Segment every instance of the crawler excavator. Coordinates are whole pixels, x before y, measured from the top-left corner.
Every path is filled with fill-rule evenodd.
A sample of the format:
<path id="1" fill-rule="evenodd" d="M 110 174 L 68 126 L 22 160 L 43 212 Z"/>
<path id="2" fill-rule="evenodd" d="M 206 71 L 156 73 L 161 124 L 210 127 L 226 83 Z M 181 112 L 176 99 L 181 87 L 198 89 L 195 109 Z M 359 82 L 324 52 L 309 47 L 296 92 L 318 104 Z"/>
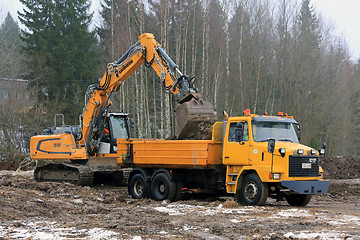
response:
<path id="1" fill-rule="evenodd" d="M 47 163 L 37 167 L 33 174 L 37 181 L 66 181 L 83 185 L 92 184 L 96 176 L 104 174 L 122 180 L 122 172 L 117 161 L 117 139 L 130 139 L 129 127 L 134 122 L 124 113 L 113 113 L 108 109 L 111 105 L 110 95 L 118 91 L 122 83 L 128 79 L 131 74 L 143 64 L 155 71 L 162 81 L 164 89 L 175 95 L 176 100 L 180 105 L 175 111 L 178 127 L 177 139 L 184 139 L 190 134 L 197 131 L 196 128 L 200 123 L 216 121 L 216 113 L 212 103 L 201 100 L 201 95 L 193 85 L 193 80 L 181 72 L 179 68 L 171 59 L 156 40 L 152 34 L 144 33 L 139 38 L 138 42 L 129 48 L 125 54 L 118 60 L 108 64 L 106 72 L 97 84 L 89 86 L 85 96 L 86 104 L 79 119 L 80 125 L 75 127 L 64 125 L 63 115 L 55 115 L 55 126 L 47 129 L 40 135 L 32 136 L 30 144 L 31 159 L 42 160 Z M 61 126 L 56 125 L 59 117 L 63 117 Z"/>

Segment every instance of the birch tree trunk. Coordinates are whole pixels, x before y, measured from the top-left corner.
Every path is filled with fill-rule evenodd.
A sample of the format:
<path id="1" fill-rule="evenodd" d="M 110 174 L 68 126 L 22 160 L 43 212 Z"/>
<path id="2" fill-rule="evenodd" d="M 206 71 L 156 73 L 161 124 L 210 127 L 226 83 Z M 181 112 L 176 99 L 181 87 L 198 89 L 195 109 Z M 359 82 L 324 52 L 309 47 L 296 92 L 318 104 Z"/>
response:
<path id="1" fill-rule="evenodd" d="M 219 55 L 218 62 L 216 70 L 214 74 L 214 93 L 213 97 L 214 101 L 213 102 L 216 107 L 217 103 L 217 100 L 218 90 L 220 86 L 220 80 L 222 76 L 222 51 L 220 48 L 219 53 Z"/>
<path id="2" fill-rule="evenodd" d="M 144 70 L 143 68 L 139 68 L 140 78 L 140 86 L 138 86 L 137 84 L 136 89 L 140 88 L 139 105 L 139 112 L 140 110 L 139 117 L 140 120 L 139 125 L 141 125 L 141 127 L 139 129 L 139 137 L 142 138 L 147 135 L 146 134 L 145 131 L 147 130 L 146 125 L 144 128 L 145 120 L 145 98 L 146 98 L 145 94 L 146 90 L 145 91 L 144 74 Z M 140 1 L 140 33 L 144 32 L 143 31 L 144 25 L 144 7 L 142 1 Z"/>
<path id="3" fill-rule="evenodd" d="M 207 63 L 206 59 L 207 47 L 206 49 L 207 41 L 207 17 L 208 1 L 210 0 L 204 0 L 203 19 L 202 39 L 202 72 L 201 77 L 202 75 L 201 88 L 201 93 L 203 93 L 203 94 L 207 92 L 207 88 L 206 87 L 207 83 L 205 79 L 206 79 L 206 66 L 207 68 L 206 61 Z"/>
<path id="4" fill-rule="evenodd" d="M 196 56 L 196 52 L 195 35 L 196 17 L 196 14 L 197 0 L 194 1 L 193 14 L 193 19 L 192 40 L 192 52 L 191 71 L 191 75 L 195 75 Z"/>
<path id="5" fill-rule="evenodd" d="M 230 2 L 231 4 L 230 0 L 224 0 L 225 14 L 224 30 L 225 34 L 225 44 L 226 50 L 225 48 L 226 53 L 225 64 L 226 71 L 225 86 L 225 104 L 224 108 L 227 109 L 229 105 L 228 103 L 229 99 L 229 87 L 230 75 L 229 58 L 230 48 L 229 44 L 230 40 L 229 27 L 229 21 L 230 15 L 229 17 Z"/>
<path id="6" fill-rule="evenodd" d="M 256 113 L 258 101 L 259 84 L 260 80 L 260 74 L 261 70 L 260 69 L 261 65 L 261 61 L 262 57 L 260 53 L 260 55 L 258 61 L 257 71 L 256 82 L 255 96 L 255 100 L 253 108 L 254 109 L 254 113 Z"/>

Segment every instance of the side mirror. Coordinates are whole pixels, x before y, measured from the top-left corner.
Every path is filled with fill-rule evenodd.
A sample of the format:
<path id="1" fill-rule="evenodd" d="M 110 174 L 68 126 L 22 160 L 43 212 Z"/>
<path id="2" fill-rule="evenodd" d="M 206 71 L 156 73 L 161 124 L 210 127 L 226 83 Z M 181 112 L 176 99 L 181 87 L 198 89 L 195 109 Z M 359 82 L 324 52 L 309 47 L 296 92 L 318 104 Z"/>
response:
<path id="1" fill-rule="evenodd" d="M 321 155 L 325 155 L 326 151 L 326 146 L 327 146 L 325 142 L 323 142 L 322 145 L 321 149 L 319 151 L 320 156 Z"/>
<path id="2" fill-rule="evenodd" d="M 301 140 L 301 129 L 299 124 L 296 124 L 297 132 L 297 136 L 300 143 Z"/>
<path id="3" fill-rule="evenodd" d="M 135 122 L 133 118 L 129 118 L 129 121 L 128 122 L 130 127 L 133 128 L 134 128 L 135 124 Z"/>
<path id="4" fill-rule="evenodd" d="M 241 142 L 243 138 L 243 123 L 239 123 L 241 122 L 237 123 L 235 131 L 235 138 L 236 142 Z"/>
<path id="5" fill-rule="evenodd" d="M 273 154 L 275 149 L 275 139 L 269 139 L 268 144 L 268 152 Z"/>

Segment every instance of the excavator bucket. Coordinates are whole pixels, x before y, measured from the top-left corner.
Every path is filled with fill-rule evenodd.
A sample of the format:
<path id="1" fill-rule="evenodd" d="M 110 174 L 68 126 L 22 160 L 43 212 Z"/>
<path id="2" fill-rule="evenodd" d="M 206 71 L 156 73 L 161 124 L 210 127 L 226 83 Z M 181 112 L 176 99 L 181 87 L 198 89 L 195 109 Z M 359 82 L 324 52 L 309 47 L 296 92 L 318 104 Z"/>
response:
<path id="1" fill-rule="evenodd" d="M 200 126 L 206 126 L 210 127 L 217 119 L 216 115 L 216 111 L 212 104 L 212 103 L 204 101 L 198 98 L 193 98 L 189 101 L 184 102 L 175 109 L 175 116 L 177 123 L 178 128 L 177 135 L 177 139 L 187 139 L 190 137 L 198 135 L 200 130 Z M 210 131 L 210 129 L 207 130 Z"/>

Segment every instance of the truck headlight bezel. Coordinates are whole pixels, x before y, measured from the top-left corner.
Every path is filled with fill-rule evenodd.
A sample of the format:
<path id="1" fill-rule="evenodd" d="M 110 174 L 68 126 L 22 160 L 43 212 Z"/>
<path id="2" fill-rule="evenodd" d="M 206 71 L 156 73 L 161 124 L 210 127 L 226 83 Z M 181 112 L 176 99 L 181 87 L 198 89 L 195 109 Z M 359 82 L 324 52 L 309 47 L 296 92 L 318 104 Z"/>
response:
<path id="1" fill-rule="evenodd" d="M 281 173 L 273 173 L 272 175 L 274 180 L 279 180 L 281 177 Z"/>
<path id="2" fill-rule="evenodd" d="M 286 149 L 284 148 L 279 148 L 279 150 L 278 150 L 282 157 L 284 157 L 286 153 Z"/>

